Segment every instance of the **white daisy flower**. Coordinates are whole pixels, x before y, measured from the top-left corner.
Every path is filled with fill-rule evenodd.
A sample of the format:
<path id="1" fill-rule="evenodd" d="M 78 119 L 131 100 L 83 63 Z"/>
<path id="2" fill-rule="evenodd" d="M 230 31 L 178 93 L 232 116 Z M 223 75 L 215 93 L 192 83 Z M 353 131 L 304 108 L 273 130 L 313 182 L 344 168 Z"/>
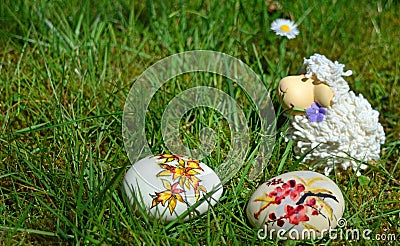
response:
<path id="1" fill-rule="evenodd" d="M 271 30 L 272 30 L 278 35 L 285 36 L 289 39 L 292 39 L 296 37 L 299 33 L 299 31 L 296 24 L 290 20 L 286 19 L 277 19 L 271 23 Z"/>

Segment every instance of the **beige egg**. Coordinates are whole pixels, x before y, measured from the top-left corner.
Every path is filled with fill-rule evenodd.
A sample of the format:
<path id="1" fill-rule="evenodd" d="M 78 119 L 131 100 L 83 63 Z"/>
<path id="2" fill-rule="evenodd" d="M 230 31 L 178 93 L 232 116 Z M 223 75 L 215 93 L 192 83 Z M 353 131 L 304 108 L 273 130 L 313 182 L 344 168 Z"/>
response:
<path id="1" fill-rule="evenodd" d="M 310 171 L 296 171 L 283 174 L 273 178 L 259 186 L 249 200 L 247 208 L 247 216 L 250 222 L 256 227 L 262 229 L 262 235 L 266 235 L 272 239 L 307 239 L 312 238 L 316 239 L 327 234 L 337 226 L 339 220 L 343 220 L 342 218 L 345 208 L 345 202 L 341 191 L 337 185 L 329 178 L 321 174 Z"/>

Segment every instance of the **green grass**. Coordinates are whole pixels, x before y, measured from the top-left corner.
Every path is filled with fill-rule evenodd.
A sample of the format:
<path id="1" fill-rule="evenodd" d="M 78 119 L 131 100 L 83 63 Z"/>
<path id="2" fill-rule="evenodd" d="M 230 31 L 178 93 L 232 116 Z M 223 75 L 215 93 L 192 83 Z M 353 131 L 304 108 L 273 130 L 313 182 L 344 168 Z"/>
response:
<path id="1" fill-rule="evenodd" d="M 292 155 L 290 145 L 279 137 L 265 172 L 253 182 L 247 178 L 246 168 L 251 164 L 252 156 L 245 160 L 243 168 L 224 186 L 225 190 L 220 202 L 206 214 L 186 223 L 161 224 L 135 214 L 128 204 L 121 188 L 123 176 L 131 164 L 125 152 L 121 131 L 122 114 L 125 100 L 134 81 L 145 69 L 166 56 L 189 50 L 204 49 L 223 52 L 242 60 L 259 75 L 277 106 L 275 88 L 281 77 L 297 73 L 305 58 L 317 52 L 345 64 L 355 74 L 347 80 L 353 90 L 364 95 L 380 113 L 380 120 L 385 129 L 387 140 L 383 148 L 382 158 L 369 168 L 359 180 L 352 171 L 330 174 L 344 193 L 347 206 L 345 213 L 349 228 L 370 229 L 373 234 L 395 234 L 400 241 L 400 191 L 399 150 L 400 143 L 399 50 L 400 44 L 398 11 L 400 7 L 396 1 L 281 1 L 282 8 L 270 13 L 265 0 L 249 1 L 130 1 L 126 0 L 106 1 L 5 1 L 0 6 L 0 242 L 5 245 L 13 244 L 32 245 L 40 244 L 173 245 L 242 245 L 283 244 L 257 238 L 257 229 L 252 228 L 246 219 L 245 210 L 248 199 L 259 184 L 272 177 L 292 169 L 299 170 L 313 168 L 305 164 L 296 162 Z M 248 119 L 252 140 L 256 140 L 258 121 L 254 108 L 241 89 L 233 82 L 217 76 L 179 76 L 163 86 L 152 100 L 146 120 L 147 137 L 154 152 L 165 152 L 160 129 L 162 112 L 174 95 L 194 86 L 207 85 L 225 91 L 239 103 Z M 182 119 L 181 137 L 192 147 L 199 147 L 198 134 L 203 127 L 212 127 L 218 136 L 217 147 L 204 161 L 215 169 L 229 151 L 230 135 L 226 120 L 217 111 L 199 107 L 187 113 Z M 289 41 L 277 36 L 269 30 L 270 23 L 278 17 L 291 18 L 300 22 L 300 36 Z M 381 245 L 381 241 L 359 241 L 331 240 L 332 245 Z M 326 243 L 328 238 L 312 242 L 286 242 L 285 245 L 307 244 L 314 245 Z M 280 130 L 285 129 L 285 117 L 280 117 Z"/>

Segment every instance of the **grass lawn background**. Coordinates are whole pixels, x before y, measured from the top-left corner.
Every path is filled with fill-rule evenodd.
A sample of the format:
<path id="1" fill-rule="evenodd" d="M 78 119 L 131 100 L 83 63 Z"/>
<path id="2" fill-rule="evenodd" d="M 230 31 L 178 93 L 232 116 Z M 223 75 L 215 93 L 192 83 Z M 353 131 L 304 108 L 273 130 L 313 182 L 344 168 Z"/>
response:
<path id="1" fill-rule="evenodd" d="M 400 241 L 400 179 L 399 162 L 400 130 L 399 59 L 400 33 L 399 5 L 397 1 L 279 1 L 281 7 L 272 8 L 270 1 L 130 1 L 126 0 L 104 1 L 15 1 L 2 1 L 0 8 L 0 244 L 50 244 L 197 245 L 265 245 L 283 243 L 257 239 L 257 229 L 250 227 L 244 212 L 248 199 L 259 184 L 292 168 L 302 170 L 319 168 L 296 162 L 288 143 L 278 136 L 273 154 L 264 173 L 254 181 L 248 180 L 243 169 L 224 186 L 224 194 L 219 203 L 206 214 L 186 223 L 161 224 L 136 215 L 124 198 L 121 188 L 123 175 L 130 166 L 123 144 L 121 130 L 122 112 L 126 97 L 136 78 L 148 67 L 166 56 L 189 50 L 204 49 L 223 52 L 242 60 L 258 74 L 276 103 L 275 89 L 281 77 L 298 73 L 304 58 L 317 52 L 345 64 L 347 69 L 353 70 L 353 75 L 346 79 L 356 94 L 362 93 L 380 113 L 380 121 L 384 127 L 387 139 L 382 152 L 382 159 L 373 164 L 359 179 L 352 171 L 332 173 L 329 177 L 335 180 L 344 193 L 347 207 L 345 213 L 349 228 L 370 229 L 373 234 L 395 234 Z M 218 77 L 202 77 L 196 80 L 180 76 L 161 88 L 152 100 L 146 120 L 147 136 L 154 153 L 165 151 L 160 130 L 161 116 L 169 100 L 186 89 L 200 85 L 213 86 L 226 92 L 241 105 L 256 139 L 257 118 L 251 105 L 237 85 Z M 223 117 L 215 111 L 199 108 L 191 111 L 182 119 L 182 138 L 193 147 L 199 146 L 197 135 L 202 127 L 213 127 L 218 133 L 219 148 L 204 162 L 215 168 L 229 150 L 229 130 Z M 270 23 L 277 18 L 289 18 L 299 23 L 300 36 L 292 40 L 277 36 L 270 29 Z M 304 242 L 287 241 L 286 245 L 332 243 L 332 245 L 381 245 L 382 241 L 361 240 L 355 241 L 324 239 Z M 284 131 L 286 124 L 284 117 L 280 117 L 280 131 Z M 243 162 L 248 166 L 252 160 L 251 156 Z"/>

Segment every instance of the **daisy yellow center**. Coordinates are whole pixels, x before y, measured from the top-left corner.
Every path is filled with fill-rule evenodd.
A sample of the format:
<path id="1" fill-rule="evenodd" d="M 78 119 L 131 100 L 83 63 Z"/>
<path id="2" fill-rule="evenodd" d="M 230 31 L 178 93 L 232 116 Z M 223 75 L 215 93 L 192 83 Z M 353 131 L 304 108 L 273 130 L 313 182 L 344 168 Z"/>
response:
<path id="1" fill-rule="evenodd" d="M 290 27 L 287 25 L 282 25 L 281 24 L 280 29 L 285 32 L 289 32 L 290 31 Z"/>

